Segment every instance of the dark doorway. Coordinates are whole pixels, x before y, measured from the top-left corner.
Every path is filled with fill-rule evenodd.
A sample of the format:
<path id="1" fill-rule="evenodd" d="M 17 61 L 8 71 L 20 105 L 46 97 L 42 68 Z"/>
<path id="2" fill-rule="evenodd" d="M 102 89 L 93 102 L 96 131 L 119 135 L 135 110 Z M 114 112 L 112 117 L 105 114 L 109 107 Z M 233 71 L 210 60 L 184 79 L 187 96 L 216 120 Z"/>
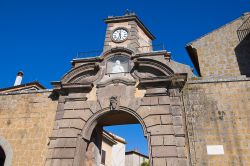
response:
<path id="1" fill-rule="evenodd" d="M 0 145 L 0 166 L 4 166 L 5 159 L 6 157 L 4 151 Z"/>

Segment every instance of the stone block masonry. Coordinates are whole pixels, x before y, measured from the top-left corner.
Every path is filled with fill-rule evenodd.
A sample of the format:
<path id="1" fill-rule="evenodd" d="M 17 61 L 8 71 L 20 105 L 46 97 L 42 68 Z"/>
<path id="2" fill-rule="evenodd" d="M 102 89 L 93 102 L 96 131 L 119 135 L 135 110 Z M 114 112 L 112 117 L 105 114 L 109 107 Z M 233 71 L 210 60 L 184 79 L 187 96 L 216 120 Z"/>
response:
<path id="1" fill-rule="evenodd" d="M 14 166 L 27 166 L 25 165 L 43 166 L 45 162 L 49 141 L 49 137 L 53 128 L 56 110 L 57 108 L 57 101 L 53 101 L 48 97 L 52 92 L 45 91 L 38 93 L 15 94 L 5 95 L 0 95 L 0 136 L 7 140 L 13 152 L 13 157 L 11 163 Z"/>
<path id="2" fill-rule="evenodd" d="M 249 150 L 250 141 L 250 79 L 239 80 L 231 79 L 224 79 L 224 81 L 218 81 L 210 79 L 205 80 L 195 81 L 190 81 L 183 90 L 184 98 L 184 102 L 186 113 L 188 137 L 189 138 L 191 158 L 192 165 L 203 166 L 209 165 L 232 166 L 237 165 L 246 166 L 250 165 L 250 148 Z M 208 146 L 215 145 L 212 153 L 208 151 Z M 178 144 L 184 144 L 182 139 L 177 140 Z M 219 149 L 215 147 L 223 147 L 223 151 Z"/>
<path id="3" fill-rule="evenodd" d="M 238 29 L 244 24 L 247 19 L 250 19 L 250 15 L 249 13 L 207 34 L 196 40 L 192 42 L 186 47 L 194 62 L 197 61 L 195 64 L 197 70 L 199 70 L 202 77 L 227 76 L 238 76 L 243 75 L 250 76 L 250 60 L 249 56 L 250 46 L 250 35 L 248 34 L 243 40 L 239 40 Z"/>

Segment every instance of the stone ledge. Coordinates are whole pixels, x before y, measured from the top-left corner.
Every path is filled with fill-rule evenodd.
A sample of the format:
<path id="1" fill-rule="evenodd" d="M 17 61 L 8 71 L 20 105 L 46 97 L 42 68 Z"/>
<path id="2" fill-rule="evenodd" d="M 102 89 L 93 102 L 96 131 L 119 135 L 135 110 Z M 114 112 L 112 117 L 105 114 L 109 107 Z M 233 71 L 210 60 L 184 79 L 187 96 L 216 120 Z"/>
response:
<path id="1" fill-rule="evenodd" d="M 246 81 L 250 81 L 250 78 L 245 76 L 237 76 L 225 77 L 221 76 L 223 77 L 200 77 L 196 79 L 198 80 L 193 80 L 189 79 L 187 82 L 187 84 L 193 84 L 208 83 L 213 83 L 228 82 L 233 82 Z"/>
<path id="2" fill-rule="evenodd" d="M 54 90 L 50 89 L 44 89 L 46 90 L 41 90 L 27 91 L 22 91 L 14 92 L 0 93 L 0 96 L 8 95 L 12 95 L 25 94 L 40 93 L 52 92 Z"/>

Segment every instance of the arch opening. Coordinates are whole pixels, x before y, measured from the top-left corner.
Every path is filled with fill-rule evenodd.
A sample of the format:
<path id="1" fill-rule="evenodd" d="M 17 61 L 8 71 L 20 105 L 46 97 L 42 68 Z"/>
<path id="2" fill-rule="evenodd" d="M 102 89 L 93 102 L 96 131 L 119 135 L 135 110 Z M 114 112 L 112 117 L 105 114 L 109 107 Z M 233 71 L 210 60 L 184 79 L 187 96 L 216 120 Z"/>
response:
<path id="1" fill-rule="evenodd" d="M 115 111 L 110 111 L 104 114 L 100 117 L 99 116 L 98 123 L 99 125 L 106 126 L 114 125 L 131 124 L 138 124 L 140 123 L 137 118 L 136 118 L 132 115 L 124 111 L 119 111 L 113 110 Z"/>
<path id="2" fill-rule="evenodd" d="M 128 150 L 132 153 L 133 152 L 140 154 L 138 146 L 141 142 L 137 142 L 137 146 L 131 147 L 126 149 L 126 144 L 130 143 L 125 141 L 127 137 L 132 137 L 136 138 L 141 137 L 140 139 L 145 141 L 143 145 L 147 145 L 144 148 L 147 153 L 149 152 L 149 146 L 148 142 L 147 137 L 144 130 L 145 128 L 143 122 L 130 112 L 128 111 L 121 110 L 103 111 L 98 114 L 102 114 L 95 118 L 86 130 L 90 130 L 91 134 L 86 150 L 84 165 L 92 164 L 101 165 L 117 165 L 117 163 L 121 163 L 119 165 L 123 166 L 127 165 L 127 156 L 126 150 Z M 141 132 L 139 133 L 134 133 L 132 130 L 135 125 Z M 145 159 L 149 162 L 149 159 L 144 152 Z M 119 130 L 119 129 L 123 129 L 118 133 L 112 131 Z M 120 134 L 125 131 L 128 134 Z M 123 130 L 127 128 L 131 130 Z M 132 138 L 128 140 L 133 140 Z"/>
<path id="3" fill-rule="evenodd" d="M 0 166 L 4 166 L 5 161 L 6 157 L 5 153 L 2 147 L 0 145 Z"/>

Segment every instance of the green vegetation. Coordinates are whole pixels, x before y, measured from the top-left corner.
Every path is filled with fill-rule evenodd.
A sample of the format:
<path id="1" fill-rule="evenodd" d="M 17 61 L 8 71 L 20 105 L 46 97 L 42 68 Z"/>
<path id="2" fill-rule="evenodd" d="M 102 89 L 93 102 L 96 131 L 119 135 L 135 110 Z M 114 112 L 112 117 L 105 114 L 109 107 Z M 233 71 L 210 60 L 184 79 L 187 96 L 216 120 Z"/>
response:
<path id="1" fill-rule="evenodd" d="M 141 165 L 142 166 L 149 166 L 149 162 L 144 161 Z"/>

